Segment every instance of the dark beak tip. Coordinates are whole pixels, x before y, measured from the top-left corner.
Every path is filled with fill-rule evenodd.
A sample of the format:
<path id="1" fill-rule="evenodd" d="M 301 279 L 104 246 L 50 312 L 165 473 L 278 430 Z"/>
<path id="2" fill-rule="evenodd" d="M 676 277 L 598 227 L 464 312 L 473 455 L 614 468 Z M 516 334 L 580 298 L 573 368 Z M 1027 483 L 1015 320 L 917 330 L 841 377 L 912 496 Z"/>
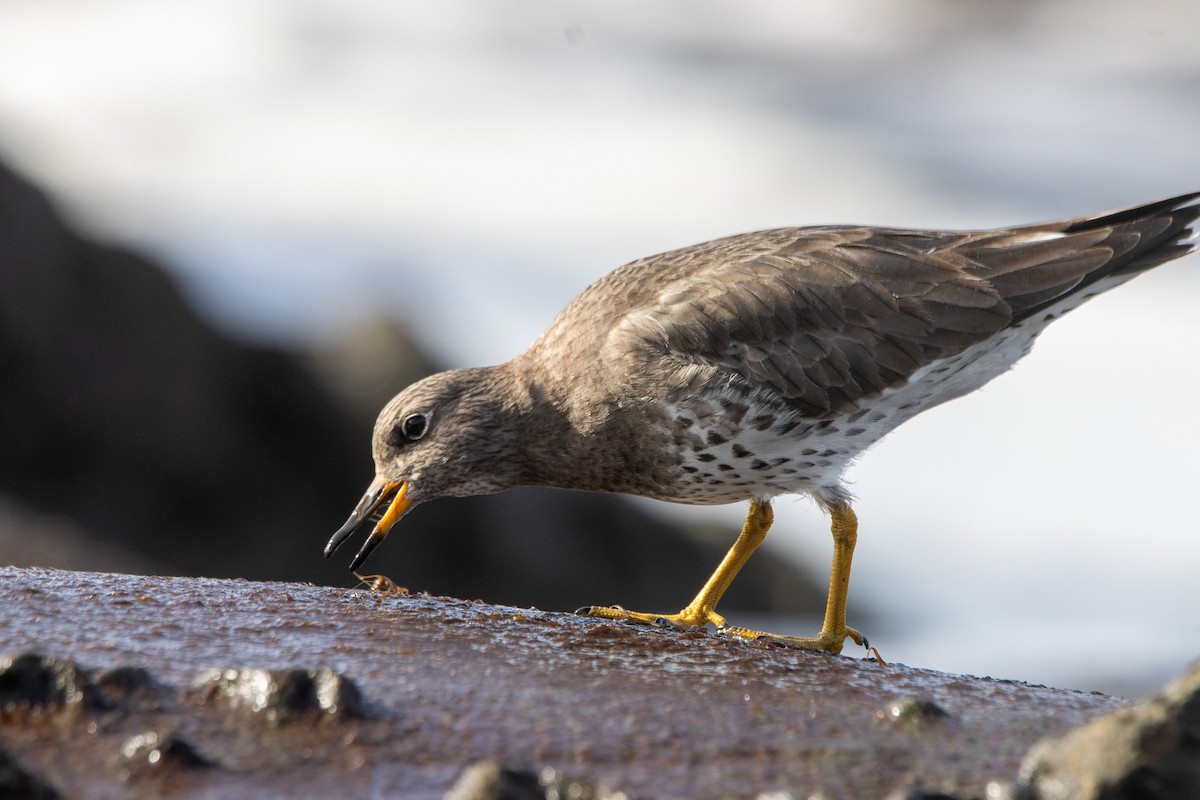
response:
<path id="1" fill-rule="evenodd" d="M 403 500 L 404 482 L 387 483 L 377 486 L 381 479 L 377 478 L 342 527 L 335 532 L 324 549 L 324 557 L 328 558 L 349 538 L 372 518 L 372 514 L 385 502 L 392 502 L 394 507 Z M 395 521 L 387 522 L 388 516 L 397 510 L 390 506 L 388 512 L 368 536 L 362 547 L 351 562 L 351 571 L 357 571 L 376 546 L 386 538 L 387 531 Z M 396 517 L 402 516 L 409 503 L 398 506 L 399 512 Z"/>
<path id="2" fill-rule="evenodd" d="M 359 509 L 356 509 L 345 522 L 332 536 L 324 548 L 324 557 L 328 558 L 357 530 L 364 520 L 364 516 L 359 513 Z"/>

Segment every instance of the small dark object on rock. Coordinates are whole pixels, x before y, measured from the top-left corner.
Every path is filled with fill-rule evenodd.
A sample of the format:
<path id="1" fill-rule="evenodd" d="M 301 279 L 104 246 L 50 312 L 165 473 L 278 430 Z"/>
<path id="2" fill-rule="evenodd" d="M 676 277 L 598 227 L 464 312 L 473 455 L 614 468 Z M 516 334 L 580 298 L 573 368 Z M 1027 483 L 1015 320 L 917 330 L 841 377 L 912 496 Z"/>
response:
<path id="1" fill-rule="evenodd" d="M 59 800 L 61 795 L 42 781 L 23 770 L 8 752 L 0 751 L 0 797 L 10 800 Z"/>
<path id="2" fill-rule="evenodd" d="M 1056 738 L 1042 741 L 1031 750 L 1022 764 L 1019 782 L 1014 795 L 1022 800 L 1122 800 L 1126 798 L 1152 798 L 1156 800 L 1194 800 L 1200 791 L 1200 760 L 1197 755 L 1200 738 L 1200 661 L 1185 674 L 1167 686 L 1162 693 L 1134 707 L 1117 711 Z"/>
<path id="3" fill-rule="evenodd" d="M 0 657 L 0 712 L 23 711 L 38 709 L 81 709 L 92 710 L 105 708 L 107 705 L 86 674 L 74 661 L 27 652 L 13 656 Z"/>
<path id="4" fill-rule="evenodd" d="M 204 690 L 205 700 L 223 699 L 232 706 L 262 715 L 271 723 L 284 722 L 304 716 L 319 715 L 329 719 L 363 716 L 361 692 L 354 682 L 329 669 L 271 671 L 258 669 L 228 670 L 213 669 L 203 674 L 196 684 Z"/>
<path id="5" fill-rule="evenodd" d="M 380 600 L 390 596 L 401 596 L 409 592 L 406 588 L 397 586 L 391 579 L 384 575 L 380 574 L 364 576 L 356 572 L 352 572 L 355 578 L 378 595 Z"/>
<path id="6" fill-rule="evenodd" d="M 504 766 L 492 761 L 483 761 L 470 766 L 462 773 L 452 789 L 445 796 L 446 800 L 635 800 L 623 792 L 595 789 L 572 780 L 557 769 L 547 767 L 536 773 L 531 770 Z"/>
<path id="7" fill-rule="evenodd" d="M 918 726 L 923 724 L 940 722 L 952 717 L 947 711 L 935 702 L 926 698 L 907 698 L 890 703 L 879 715 L 882 719 Z"/>
<path id="8" fill-rule="evenodd" d="M 537 775 L 530 771 L 505 767 L 489 760 L 472 765 L 464 771 L 446 796 L 446 800 L 545 800 L 546 796 L 538 781 Z"/>
<path id="9" fill-rule="evenodd" d="M 165 689 L 145 668 L 134 666 L 122 666 L 98 673 L 93 680 L 94 684 L 104 697 L 123 703 L 127 703 L 137 700 L 147 700 L 153 705 L 157 705 L 165 693 Z"/>
<path id="10" fill-rule="evenodd" d="M 907 787 L 909 788 L 899 789 L 886 796 L 885 800 L 965 800 L 959 796 L 939 791 L 933 791 L 915 787 Z"/>
<path id="11" fill-rule="evenodd" d="M 209 767 L 213 765 L 211 761 L 200 755 L 190 743 L 174 733 L 162 733 L 151 731 L 130 737 L 123 745 L 121 751 L 121 758 L 130 769 L 137 772 L 160 769 L 167 767 L 191 769 Z"/>

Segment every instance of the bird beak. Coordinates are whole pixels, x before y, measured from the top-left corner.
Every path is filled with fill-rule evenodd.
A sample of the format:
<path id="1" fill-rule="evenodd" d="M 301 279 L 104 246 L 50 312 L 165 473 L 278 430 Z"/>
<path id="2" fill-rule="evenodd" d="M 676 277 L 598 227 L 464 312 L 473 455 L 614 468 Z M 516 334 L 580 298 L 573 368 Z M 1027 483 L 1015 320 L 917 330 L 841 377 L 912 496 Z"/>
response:
<path id="1" fill-rule="evenodd" d="M 408 486 L 406 481 L 391 482 L 381 475 L 377 475 L 345 524 L 334 533 L 323 551 L 327 559 L 349 537 L 367 522 L 375 521 L 374 528 L 351 563 L 351 570 L 356 572 L 371 552 L 386 538 L 390 529 L 411 508 L 412 500 L 407 496 Z M 386 510 L 381 515 L 377 512 L 386 505 Z"/>

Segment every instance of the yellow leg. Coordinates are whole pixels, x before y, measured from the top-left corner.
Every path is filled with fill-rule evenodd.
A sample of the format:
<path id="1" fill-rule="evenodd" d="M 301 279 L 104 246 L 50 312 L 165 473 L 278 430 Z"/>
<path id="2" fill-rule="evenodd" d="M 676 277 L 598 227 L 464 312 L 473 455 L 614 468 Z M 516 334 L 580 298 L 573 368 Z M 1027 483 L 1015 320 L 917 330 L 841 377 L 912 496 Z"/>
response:
<path id="1" fill-rule="evenodd" d="M 786 644 L 823 650 L 836 654 L 841 652 L 845 639 L 849 638 L 859 645 L 866 646 L 866 640 L 859 631 L 846 626 L 846 608 L 852 559 L 857 537 L 857 519 L 852 509 L 848 505 L 830 507 L 832 520 L 831 531 L 834 542 L 833 556 L 825 616 L 821 631 L 816 637 L 793 637 L 760 632 L 738 627 L 725 627 L 723 632 L 748 638 L 763 638 Z"/>
<path id="2" fill-rule="evenodd" d="M 661 626 L 700 627 L 712 622 L 723 633 L 753 639 L 763 638 L 784 644 L 824 650 L 833 653 L 840 653 L 846 638 L 865 646 L 866 640 L 859 632 L 846 626 L 846 607 L 852 558 L 857 536 L 857 518 L 849 506 L 830 507 L 834 550 L 825 618 L 821 631 L 816 637 L 793 637 L 762 632 L 736 626 L 727 626 L 724 617 L 715 612 L 716 605 L 753 552 L 763 542 L 773 520 L 773 512 L 769 504 L 752 501 L 744 526 L 735 543 L 696 597 L 677 614 L 655 614 L 628 611 L 620 607 L 586 607 L 578 612 L 589 616 L 642 622 Z"/>
<path id="3" fill-rule="evenodd" d="M 721 628 L 725 626 L 725 618 L 715 612 L 716 605 L 751 555 L 763 541 L 773 521 L 773 510 L 769 504 L 751 501 L 749 513 L 739 536 L 718 567 L 693 600 L 677 614 L 655 614 L 628 611 L 618 606 L 610 607 L 593 606 L 580 609 L 577 613 L 610 619 L 639 621 L 662 626 L 689 627 L 701 627 L 709 623 Z"/>

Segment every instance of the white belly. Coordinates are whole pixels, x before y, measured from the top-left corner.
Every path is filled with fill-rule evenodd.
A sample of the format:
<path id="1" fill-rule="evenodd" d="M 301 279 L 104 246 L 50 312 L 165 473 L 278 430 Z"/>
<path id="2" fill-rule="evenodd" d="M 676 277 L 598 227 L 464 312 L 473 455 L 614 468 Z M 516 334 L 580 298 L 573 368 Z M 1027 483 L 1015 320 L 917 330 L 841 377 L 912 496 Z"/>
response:
<path id="1" fill-rule="evenodd" d="M 848 501 L 849 494 L 842 484 L 842 475 L 851 461 L 902 423 L 928 409 L 978 389 L 1007 370 L 1029 352 L 1036 337 L 1050 321 L 1132 275 L 1095 283 L 1087 292 L 1071 296 L 1059 304 L 956 355 L 930 363 L 913 374 L 906 384 L 888 389 L 859 410 L 829 421 L 809 422 L 793 412 L 780 413 L 777 407 L 753 408 L 733 420 L 725 412 L 719 399 L 690 398 L 665 410 L 669 417 L 689 421 L 676 438 L 680 457 L 679 478 L 670 494 L 659 499 L 696 504 L 719 504 L 789 493 L 808 493 L 826 502 Z M 763 413 L 775 413 L 779 419 L 764 431 L 744 423 Z"/>

